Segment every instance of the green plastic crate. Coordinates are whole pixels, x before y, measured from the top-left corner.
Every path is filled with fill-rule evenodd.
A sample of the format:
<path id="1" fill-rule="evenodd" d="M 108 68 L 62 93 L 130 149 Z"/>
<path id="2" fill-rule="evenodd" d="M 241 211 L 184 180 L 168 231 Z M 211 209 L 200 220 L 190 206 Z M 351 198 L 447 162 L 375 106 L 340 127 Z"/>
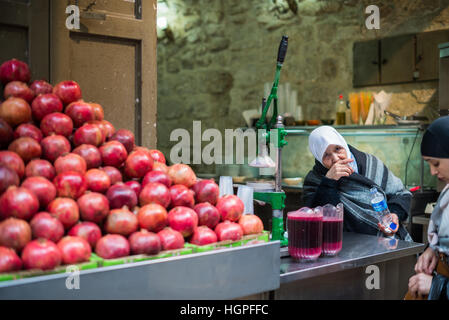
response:
<path id="1" fill-rule="evenodd" d="M 188 243 L 187 245 L 191 246 L 194 250 L 194 252 L 205 252 L 218 249 L 227 248 L 237 247 L 246 245 L 250 245 L 253 242 L 268 242 L 270 233 L 268 231 L 264 231 L 260 234 L 250 235 L 244 236 L 241 240 L 235 241 L 227 240 L 214 243 L 206 245 L 200 246 Z"/>
<path id="2" fill-rule="evenodd" d="M 142 261 L 159 259 L 164 258 L 168 258 L 176 256 L 184 255 L 193 253 L 193 249 L 187 246 L 183 248 L 174 250 L 170 250 L 162 251 L 156 255 L 136 255 L 118 258 L 116 259 L 102 259 L 100 264 L 102 267 L 106 267 L 110 266 L 119 265 L 127 263 L 139 262 Z"/>
<path id="3" fill-rule="evenodd" d="M 63 265 L 58 267 L 51 270 L 37 270 L 39 269 L 16 271 L 18 272 L 4 273 L 0 273 L 0 282 L 4 281 L 8 281 L 20 279 L 54 274 L 65 273 L 67 268 L 70 265 Z M 81 263 L 76 265 L 80 271 L 85 270 L 97 268 L 99 265 L 99 260 L 102 260 L 97 255 L 93 253 L 90 258 L 88 262 Z"/>

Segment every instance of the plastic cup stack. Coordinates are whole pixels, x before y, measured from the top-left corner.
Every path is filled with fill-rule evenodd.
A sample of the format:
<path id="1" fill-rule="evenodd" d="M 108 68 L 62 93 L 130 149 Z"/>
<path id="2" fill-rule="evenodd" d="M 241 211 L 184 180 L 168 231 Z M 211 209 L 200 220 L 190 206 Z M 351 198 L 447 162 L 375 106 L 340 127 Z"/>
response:
<path id="1" fill-rule="evenodd" d="M 219 197 L 221 197 L 225 195 L 232 195 L 234 194 L 233 189 L 233 181 L 231 176 L 220 176 L 219 185 Z"/>
<path id="2" fill-rule="evenodd" d="M 254 214 L 253 191 L 254 192 L 253 188 L 248 186 L 242 185 L 240 187 L 239 185 L 237 192 L 237 196 L 241 199 L 244 204 L 244 210 L 243 214 Z"/>

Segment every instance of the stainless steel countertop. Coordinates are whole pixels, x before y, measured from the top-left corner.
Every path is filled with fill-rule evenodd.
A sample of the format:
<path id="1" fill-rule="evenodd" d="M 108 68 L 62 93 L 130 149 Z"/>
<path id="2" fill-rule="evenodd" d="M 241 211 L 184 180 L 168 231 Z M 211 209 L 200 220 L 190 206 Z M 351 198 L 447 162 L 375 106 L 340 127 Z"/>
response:
<path id="1" fill-rule="evenodd" d="M 281 248 L 281 256 L 282 256 L 280 268 L 280 284 L 299 280 L 339 271 L 361 267 L 403 257 L 421 253 L 424 248 L 424 244 L 399 240 L 393 240 L 392 243 L 390 239 L 362 234 L 345 232 L 343 235 L 343 243 L 342 250 L 334 257 L 321 257 L 317 260 L 313 262 L 299 262 L 287 256 L 288 248 Z"/>
<path id="2" fill-rule="evenodd" d="M 126 299 L 140 300 L 149 299 L 155 300 L 164 299 L 176 300 L 227 299 L 234 299 L 277 289 L 279 284 L 280 241 L 271 242 L 217 250 L 179 256 L 79 271 L 79 290 L 71 290 L 67 289 L 67 281 L 72 281 L 69 273 L 57 274 L 0 282 L 0 300 L 9 299 L 67 300 Z"/>

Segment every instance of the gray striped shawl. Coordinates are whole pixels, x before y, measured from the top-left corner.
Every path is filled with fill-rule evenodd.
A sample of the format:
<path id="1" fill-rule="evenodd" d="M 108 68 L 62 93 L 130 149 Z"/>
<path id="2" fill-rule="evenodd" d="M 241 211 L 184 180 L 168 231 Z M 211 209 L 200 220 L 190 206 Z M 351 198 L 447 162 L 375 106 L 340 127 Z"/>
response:
<path id="1" fill-rule="evenodd" d="M 370 189 L 375 186 L 385 197 L 389 205 L 395 204 L 401 207 L 407 212 L 409 211 L 411 199 L 411 193 L 404 186 L 401 180 L 392 173 L 384 164 L 381 160 L 374 156 L 366 153 L 361 152 L 350 146 L 351 150 L 355 157 L 359 168 L 359 173 L 354 173 L 350 176 L 340 178 L 338 186 L 338 191 L 345 210 L 345 216 L 350 215 L 352 219 L 360 224 L 360 228 L 359 232 L 371 234 L 376 234 L 378 231 L 378 215 L 371 206 Z M 310 193 L 317 189 L 325 173 L 317 171 L 315 167 L 306 178 L 304 185 L 304 196 L 311 198 Z M 412 239 L 407 231 L 401 223 L 399 229 L 394 238 L 411 241 Z"/>

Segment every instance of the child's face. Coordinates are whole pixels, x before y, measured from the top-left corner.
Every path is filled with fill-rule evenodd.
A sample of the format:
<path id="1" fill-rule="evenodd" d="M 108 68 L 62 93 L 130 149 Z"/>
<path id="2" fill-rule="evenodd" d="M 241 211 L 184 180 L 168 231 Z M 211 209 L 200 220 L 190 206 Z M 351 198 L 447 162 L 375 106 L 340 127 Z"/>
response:
<path id="1" fill-rule="evenodd" d="M 430 168 L 430 173 L 435 176 L 440 180 L 446 182 L 444 183 L 449 183 L 449 159 L 443 158 L 438 158 L 423 156 L 423 159 L 429 164 Z"/>

